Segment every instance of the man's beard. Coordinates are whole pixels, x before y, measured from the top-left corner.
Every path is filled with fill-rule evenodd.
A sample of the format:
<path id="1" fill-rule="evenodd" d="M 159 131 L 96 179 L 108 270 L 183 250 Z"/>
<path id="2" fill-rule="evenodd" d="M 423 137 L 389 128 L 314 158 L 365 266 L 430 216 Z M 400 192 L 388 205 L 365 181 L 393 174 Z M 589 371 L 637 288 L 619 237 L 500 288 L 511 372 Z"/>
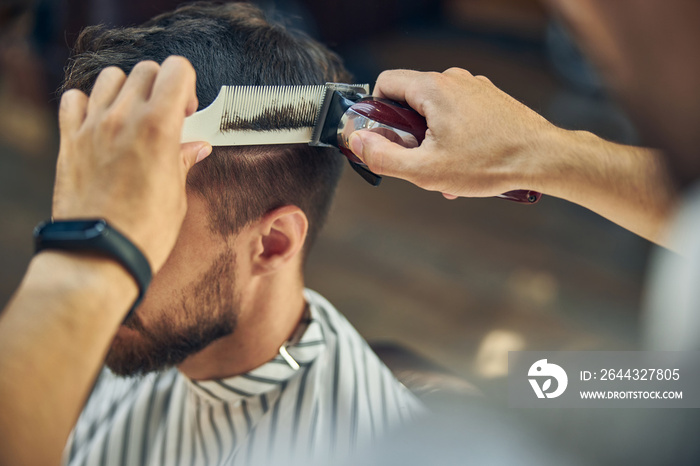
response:
<path id="1" fill-rule="evenodd" d="M 105 363 L 116 375 L 127 376 L 144 374 L 174 366 L 184 361 L 187 357 L 200 351 L 217 339 L 233 333 L 236 327 L 239 300 L 234 291 L 234 273 L 235 257 L 230 250 L 221 254 L 207 271 L 192 285 L 183 291 L 179 306 L 175 309 L 162 310 L 156 314 L 162 318 L 145 327 L 137 312 L 124 322 L 124 326 L 140 333 L 138 340 L 134 339 L 123 341 L 117 336 L 108 352 Z"/>

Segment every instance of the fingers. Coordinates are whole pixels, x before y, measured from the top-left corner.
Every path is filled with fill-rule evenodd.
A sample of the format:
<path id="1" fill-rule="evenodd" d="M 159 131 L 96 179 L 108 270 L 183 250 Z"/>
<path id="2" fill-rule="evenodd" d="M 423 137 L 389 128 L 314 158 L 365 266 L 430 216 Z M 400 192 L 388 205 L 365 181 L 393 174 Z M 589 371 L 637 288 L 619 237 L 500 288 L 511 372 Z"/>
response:
<path id="1" fill-rule="evenodd" d="M 381 73 L 377 79 L 374 90 L 374 95 L 377 97 L 386 98 L 399 101 L 406 101 L 406 89 L 414 83 L 423 73 L 411 70 L 389 70 Z"/>
<path id="2" fill-rule="evenodd" d="M 194 113 L 197 107 L 196 88 L 196 73 L 190 62 L 186 58 L 177 56 L 170 56 L 163 62 L 154 83 L 150 100 L 157 106 L 157 112 L 167 117 L 182 119 L 187 115 Z"/>
<path id="3" fill-rule="evenodd" d="M 368 167 L 372 171 L 377 174 L 397 177 L 410 180 L 413 176 L 417 168 L 415 153 L 416 149 L 407 149 L 395 143 L 391 142 L 384 137 L 370 131 L 363 130 L 354 132 L 350 137 L 349 142 L 350 148 Z"/>
<path id="4" fill-rule="evenodd" d="M 451 68 L 442 73 L 432 72 L 421 72 L 409 70 L 391 70 L 382 72 L 377 79 L 374 91 L 375 96 L 407 103 L 412 108 L 427 118 L 430 109 L 429 106 L 435 107 L 436 102 L 443 101 L 447 98 L 453 98 L 448 91 L 450 81 L 474 77 L 467 71 L 460 68 Z"/>
<path id="5" fill-rule="evenodd" d="M 210 143 L 203 142 L 189 142 L 181 145 L 181 157 L 185 166 L 187 171 L 195 164 L 201 161 L 210 155 L 213 149 Z"/>
<path id="6" fill-rule="evenodd" d="M 105 68 L 98 77 L 92 90 L 88 104 L 88 113 L 92 113 L 110 106 L 117 100 L 125 102 L 137 98 L 144 100 L 153 100 L 158 108 L 154 111 L 163 115 L 181 115 L 179 108 L 184 108 L 184 114 L 188 116 L 196 111 L 198 105 L 196 95 L 195 83 L 196 79 L 194 69 L 186 58 L 173 56 L 168 58 L 160 65 L 153 61 L 143 61 L 136 64 L 130 73 L 128 78 L 122 70 L 116 67 Z"/>
<path id="7" fill-rule="evenodd" d="M 406 102 L 412 108 L 425 116 L 422 99 L 420 97 L 421 92 L 425 87 L 425 82 L 430 79 L 434 78 L 439 73 L 426 73 L 409 70 L 391 70 L 383 72 L 379 75 L 374 88 L 374 95 L 378 97 L 385 98 L 401 102 Z"/>
<path id="8" fill-rule="evenodd" d="M 77 89 L 70 89 L 64 93 L 61 99 L 59 110 L 59 127 L 62 135 L 68 135 L 78 130 L 85 119 L 88 105 L 88 98 L 86 94 Z"/>
<path id="9" fill-rule="evenodd" d="M 142 100 L 149 100 L 155 80 L 160 68 L 156 62 L 148 60 L 137 63 L 131 71 L 123 86 L 119 95 L 116 100 L 119 101 L 129 101 L 135 98 L 139 98 Z"/>
<path id="10" fill-rule="evenodd" d="M 93 87 L 88 104 L 87 113 L 94 113 L 111 105 L 118 95 L 126 79 L 126 74 L 119 68 L 112 66 L 101 71 Z"/>

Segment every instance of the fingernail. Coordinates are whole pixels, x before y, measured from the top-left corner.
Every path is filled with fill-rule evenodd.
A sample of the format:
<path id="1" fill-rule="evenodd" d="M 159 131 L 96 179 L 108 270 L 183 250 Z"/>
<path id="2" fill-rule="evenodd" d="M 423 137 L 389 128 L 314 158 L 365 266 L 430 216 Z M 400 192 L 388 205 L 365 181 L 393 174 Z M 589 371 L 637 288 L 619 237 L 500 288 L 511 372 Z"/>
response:
<path id="1" fill-rule="evenodd" d="M 362 140 L 360 136 L 354 133 L 349 137 L 349 145 L 351 150 L 358 158 L 364 162 L 364 160 L 362 156 L 363 146 Z"/>
<path id="2" fill-rule="evenodd" d="M 195 163 L 199 162 L 208 156 L 212 151 L 212 146 L 208 144 L 205 144 L 199 151 L 196 158 Z"/>

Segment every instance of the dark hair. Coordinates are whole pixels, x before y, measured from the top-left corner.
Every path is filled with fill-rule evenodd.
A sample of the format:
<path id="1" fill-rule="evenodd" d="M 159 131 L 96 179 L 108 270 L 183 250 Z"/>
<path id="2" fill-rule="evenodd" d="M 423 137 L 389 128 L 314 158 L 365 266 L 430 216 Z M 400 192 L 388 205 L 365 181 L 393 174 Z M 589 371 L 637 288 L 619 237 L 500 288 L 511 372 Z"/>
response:
<path id="1" fill-rule="evenodd" d="M 102 68 L 114 65 L 128 73 L 137 62 L 148 59 L 160 63 L 171 55 L 180 55 L 189 59 L 197 73 L 197 93 L 200 109 L 209 105 L 216 97 L 222 85 L 303 85 L 330 82 L 350 82 L 350 77 L 337 56 L 317 42 L 301 33 L 267 21 L 259 8 L 246 3 L 231 3 L 220 5 L 209 3 L 193 3 L 160 15 L 137 27 L 110 29 L 99 26 L 88 27 L 81 32 L 66 70 L 66 79 L 60 91 L 75 87 L 88 94 Z M 188 188 L 202 195 L 208 201 L 211 229 L 225 235 L 235 233 L 238 229 L 268 212 L 284 205 L 296 205 L 304 211 L 309 221 L 309 231 L 305 247 L 308 251 L 325 219 L 343 166 L 343 157 L 333 149 L 314 148 L 306 145 L 269 146 L 248 147 L 216 147 L 211 155 L 192 169 L 188 177 Z"/>

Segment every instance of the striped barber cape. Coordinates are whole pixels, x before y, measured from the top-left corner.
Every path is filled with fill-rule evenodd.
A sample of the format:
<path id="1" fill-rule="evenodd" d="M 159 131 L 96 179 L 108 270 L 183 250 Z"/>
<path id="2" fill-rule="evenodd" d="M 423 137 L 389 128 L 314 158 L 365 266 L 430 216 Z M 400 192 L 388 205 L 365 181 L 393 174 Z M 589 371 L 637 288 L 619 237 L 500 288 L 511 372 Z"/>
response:
<path id="1" fill-rule="evenodd" d="M 362 448 L 394 426 L 414 419 L 426 409 L 390 372 L 346 319 L 325 298 L 307 289 L 305 295 L 310 311 L 307 328 L 297 343 L 288 347 L 288 353 L 301 366 L 296 370 L 280 355 L 248 373 L 220 380 L 192 381 L 174 368 L 140 377 L 117 377 L 104 368 L 75 426 L 64 452 L 63 463 L 71 466 L 94 465 L 118 466 L 153 465 L 224 465 L 301 464 L 309 460 L 342 459 L 357 448 Z"/>

